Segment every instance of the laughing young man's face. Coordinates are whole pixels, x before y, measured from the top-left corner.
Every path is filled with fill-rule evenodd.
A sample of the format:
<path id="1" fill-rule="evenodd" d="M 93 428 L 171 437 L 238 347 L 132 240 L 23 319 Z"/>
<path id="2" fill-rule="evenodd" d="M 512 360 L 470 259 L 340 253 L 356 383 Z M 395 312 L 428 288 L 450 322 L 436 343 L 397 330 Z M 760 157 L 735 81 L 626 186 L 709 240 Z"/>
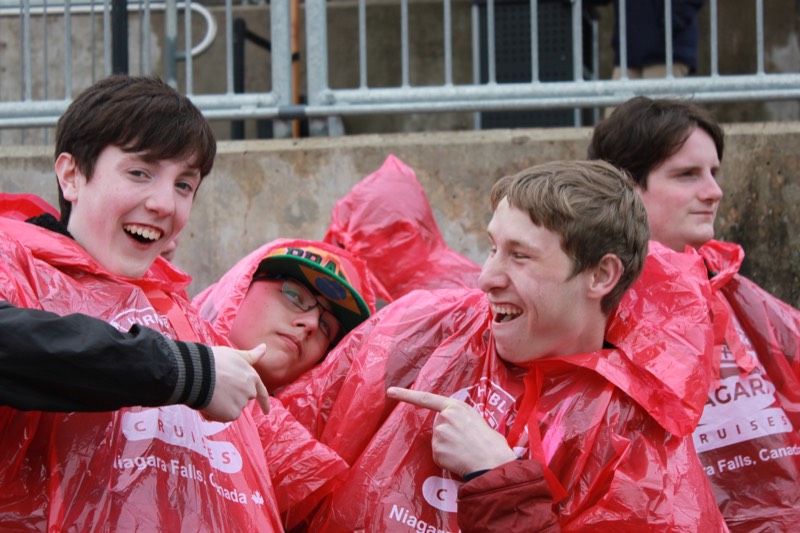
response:
<path id="1" fill-rule="evenodd" d="M 195 193 L 201 182 L 200 171 L 192 167 L 189 160 L 177 160 L 148 162 L 139 154 L 127 153 L 114 146 L 108 146 L 99 154 L 91 181 L 82 175 L 73 157 L 67 153 L 60 154 L 56 162 L 56 169 L 65 199 L 73 204 L 67 228 L 79 244 L 104 268 L 115 275 L 132 278 L 142 277 L 156 259 L 187 223 Z"/>
<path id="2" fill-rule="evenodd" d="M 510 206 L 504 198 L 499 204 L 488 227 L 491 248 L 480 277 L 480 287 L 487 295 L 493 314 L 492 331 L 498 355 L 508 362 L 519 364 L 546 357 L 566 355 L 584 352 L 585 333 L 593 320 L 591 310 L 598 306 L 587 299 L 587 271 L 571 277 L 573 262 L 561 248 L 559 235 L 533 223 L 526 212 Z"/>

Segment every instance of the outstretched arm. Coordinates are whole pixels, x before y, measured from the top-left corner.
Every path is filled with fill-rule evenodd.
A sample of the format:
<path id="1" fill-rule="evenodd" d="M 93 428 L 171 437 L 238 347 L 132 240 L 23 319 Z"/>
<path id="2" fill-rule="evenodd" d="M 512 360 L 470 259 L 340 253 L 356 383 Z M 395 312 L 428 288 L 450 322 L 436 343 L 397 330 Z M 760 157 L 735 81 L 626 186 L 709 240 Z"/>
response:
<path id="1" fill-rule="evenodd" d="M 202 344 L 170 340 L 155 331 L 136 325 L 127 332 L 120 332 L 102 320 L 79 314 L 62 317 L 45 311 L 19 308 L 0 301 L 0 404 L 23 410 L 68 411 L 106 411 L 134 405 L 155 406 L 183 403 L 197 409 L 204 409 L 207 416 L 219 420 L 229 420 L 237 417 L 245 403 L 242 399 L 258 397 L 262 402 L 266 392 L 251 365 L 263 354 L 263 349 L 247 352 L 221 347 L 212 348 Z"/>

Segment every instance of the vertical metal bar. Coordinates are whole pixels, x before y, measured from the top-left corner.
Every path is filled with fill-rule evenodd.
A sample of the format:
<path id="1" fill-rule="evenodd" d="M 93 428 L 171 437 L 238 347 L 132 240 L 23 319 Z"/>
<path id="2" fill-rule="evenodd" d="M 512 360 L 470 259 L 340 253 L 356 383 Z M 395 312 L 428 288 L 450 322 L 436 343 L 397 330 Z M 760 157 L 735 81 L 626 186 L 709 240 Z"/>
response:
<path id="1" fill-rule="evenodd" d="M 103 32 L 104 54 L 104 75 L 107 76 L 112 72 L 111 36 L 112 32 L 111 23 L 111 5 L 110 0 L 104 0 L 103 6 Z"/>
<path id="2" fill-rule="evenodd" d="M 599 33 L 600 35 L 599 24 L 597 17 L 592 17 L 591 21 L 592 57 L 592 73 L 591 80 L 599 80 L 600 59 L 599 58 L 600 52 Z"/>
<path id="3" fill-rule="evenodd" d="M 153 70 L 152 63 L 152 50 L 151 13 L 151 9 L 150 0 L 144 0 L 144 8 L 141 20 L 141 38 L 140 53 L 142 57 L 141 64 L 141 69 L 144 74 L 151 75 Z"/>
<path id="4" fill-rule="evenodd" d="M 190 97 L 193 93 L 193 69 L 192 46 L 193 42 L 192 33 L 192 13 L 191 8 L 192 0 L 184 0 L 184 35 L 185 33 L 184 46 L 185 78 L 185 94 Z"/>
<path id="5" fill-rule="evenodd" d="M 31 46 L 30 13 L 30 0 L 24 0 L 20 7 L 21 11 L 20 15 L 22 22 L 21 47 L 20 46 L 21 60 L 21 70 L 20 74 L 21 80 L 21 99 L 29 103 L 32 99 Z M 26 132 L 23 128 L 20 132 L 20 143 L 25 144 Z"/>
<path id="6" fill-rule="evenodd" d="M 710 5 L 710 49 L 711 77 L 719 77 L 719 68 L 718 29 L 718 9 L 717 0 L 711 0 Z"/>
<path id="7" fill-rule="evenodd" d="M 49 99 L 49 71 L 48 67 L 49 53 L 49 49 L 47 25 L 48 9 L 48 0 L 43 0 L 43 7 L 42 25 L 43 29 L 43 58 L 44 62 L 43 73 L 43 77 L 44 83 L 43 92 L 45 100 Z M 47 139 L 47 130 L 45 130 L 45 139 Z"/>
<path id="8" fill-rule="evenodd" d="M 572 5 L 572 32 L 573 80 L 577 82 L 583 82 L 583 48 L 582 25 L 582 0 L 575 0 Z"/>
<path id="9" fill-rule="evenodd" d="M 143 43 L 144 32 L 143 17 L 143 0 L 134 0 L 137 2 L 134 6 L 136 19 L 138 20 L 139 24 L 138 32 L 137 32 L 139 44 L 137 50 L 138 56 L 139 74 L 143 74 L 143 59 L 144 61 L 143 52 L 144 48 Z"/>
<path id="10" fill-rule="evenodd" d="M 445 74 L 444 81 L 445 85 L 450 86 L 453 84 L 452 59 L 452 19 L 451 0 L 444 0 L 444 62 Z"/>
<path id="11" fill-rule="evenodd" d="M 496 68 L 495 35 L 495 21 L 494 0 L 488 0 L 487 5 L 487 53 L 488 75 L 488 84 L 496 84 Z"/>
<path id="12" fill-rule="evenodd" d="M 232 91 L 227 91 L 230 93 L 244 93 L 244 68 L 246 33 L 246 21 L 242 18 L 235 18 L 232 23 L 232 49 L 232 54 L 233 80 Z"/>
<path id="13" fill-rule="evenodd" d="M 367 41 L 366 4 L 365 0 L 359 0 L 358 13 L 359 37 L 359 87 L 363 89 L 367 88 L 368 84 L 367 75 L 368 77 L 367 54 Z"/>
<path id="14" fill-rule="evenodd" d="M 71 0 L 64 0 L 64 10 L 65 45 L 64 52 L 65 56 L 64 65 L 65 87 L 65 99 L 70 100 L 72 99 L 73 89 L 72 83 L 73 79 L 72 64 L 71 29 Z"/>
<path id="15" fill-rule="evenodd" d="M 756 30 L 757 52 L 757 74 L 762 76 L 765 72 L 764 36 L 764 23 L 763 4 L 763 0 L 756 0 Z"/>
<path id="16" fill-rule="evenodd" d="M 290 2 L 286 1 L 271 2 L 270 7 L 271 42 L 272 48 L 271 58 L 272 72 L 272 92 L 276 99 L 279 106 L 289 105 L 293 103 L 293 77 L 292 72 L 293 68 L 292 49 L 292 18 Z M 273 138 L 290 138 L 293 133 L 292 122 L 283 120 L 273 120 Z M 306 6 L 307 11 L 311 2 L 307 1 Z"/>
<path id="17" fill-rule="evenodd" d="M 674 78 L 673 59 L 673 33 L 672 29 L 673 25 L 672 20 L 672 0 L 665 0 L 664 7 L 665 11 L 664 15 L 665 25 L 664 29 L 665 33 L 666 71 L 666 78 Z"/>
<path id="18" fill-rule="evenodd" d="M 538 34 L 538 0 L 530 0 L 530 35 L 531 41 L 530 45 L 532 82 L 536 82 L 540 81 L 539 70 L 539 62 L 538 45 L 539 41 Z"/>
<path id="19" fill-rule="evenodd" d="M 408 0 L 401 0 L 401 87 L 409 87 L 409 46 L 408 23 Z"/>
<path id="20" fill-rule="evenodd" d="M 599 23 L 597 17 L 592 17 L 591 21 L 592 47 L 592 75 L 591 79 L 595 81 L 599 80 L 600 59 L 599 58 L 600 53 L 599 34 Z M 592 124 L 594 125 L 600 123 L 600 108 L 595 106 L 592 110 Z"/>
<path id="21" fill-rule="evenodd" d="M 234 29 L 234 24 L 239 22 L 240 18 L 234 21 L 232 9 L 232 0 L 225 0 L 225 32 L 226 54 L 226 91 L 229 95 L 233 92 L 244 92 L 244 50 L 246 26 L 246 22 L 241 18 L 241 27 Z M 238 67 L 241 72 L 241 90 L 237 90 L 235 78 L 235 73 Z M 236 61 L 241 61 L 241 64 L 237 65 Z"/>
<path id="22" fill-rule="evenodd" d="M 315 105 L 321 103 L 323 93 L 328 87 L 327 27 L 326 6 L 325 0 L 306 0 L 306 31 L 307 49 L 306 53 L 307 61 L 307 71 L 309 90 L 308 100 L 310 104 Z"/>
<path id="23" fill-rule="evenodd" d="M 583 39 L 582 22 L 583 24 L 583 15 L 582 0 L 573 0 L 572 9 L 572 35 L 573 57 L 573 77 L 575 82 L 580 83 L 584 81 Z M 573 109 L 573 123 L 576 128 L 582 126 L 582 118 L 581 109 L 577 107 Z"/>
<path id="24" fill-rule="evenodd" d="M 22 23 L 21 46 L 21 69 L 20 73 L 22 82 L 21 87 L 21 98 L 25 101 L 30 101 L 32 97 L 31 34 L 30 23 L 30 0 L 24 0 L 20 6 L 21 10 L 20 16 Z"/>
<path id="25" fill-rule="evenodd" d="M 167 83 L 174 88 L 177 87 L 177 63 L 178 59 L 177 44 L 177 27 L 178 23 L 177 16 L 177 0 L 165 0 L 165 75 Z"/>
<path id="26" fill-rule="evenodd" d="M 113 73 L 129 73 L 128 52 L 128 25 L 127 0 L 112 0 L 112 69 Z"/>
<path id="27" fill-rule="evenodd" d="M 43 33 L 43 96 L 45 100 L 49 100 L 49 47 L 47 26 L 48 12 L 48 0 L 43 0 L 43 22 L 42 20 Z M 49 145 L 50 139 L 50 128 L 44 128 L 44 143 Z"/>
<path id="28" fill-rule="evenodd" d="M 95 26 L 96 26 L 96 13 L 95 4 L 93 1 L 90 6 L 90 15 L 91 39 L 91 78 L 93 83 L 96 79 L 96 66 L 97 62 L 96 58 L 97 50 L 97 34 Z"/>
<path id="29" fill-rule="evenodd" d="M 287 88 L 291 91 L 291 96 L 289 100 L 292 105 L 296 105 L 300 104 L 302 100 L 300 92 L 301 65 L 300 58 L 300 37 L 301 33 L 300 22 L 300 0 L 290 0 L 289 40 L 291 63 L 291 81 Z M 291 121 L 291 134 L 292 138 L 300 138 L 302 134 L 301 121 L 296 119 Z M 289 123 L 285 123 L 288 129 Z M 285 135 L 288 136 L 288 130 Z"/>
<path id="30" fill-rule="evenodd" d="M 317 106 L 326 104 L 326 92 L 328 88 L 328 60 L 327 37 L 327 23 L 326 4 L 325 0 L 306 0 L 305 4 L 306 26 L 306 63 L 308 94 L 308 101 L 310 105 Z M 327 129 L 326 121 L 318 119 L 310 119 L 309 124 L 310 134 L 315 136 L 327 134 Z"/>
<path id="31" fill-rule="evenodd" d="M 246 24 L 245 20 L 241 18 L 236 18 L 232 23 L 232 64 L 228 62 L 228 70 L 232 66 L 234 76 L 232 89 L 234 93 L 244 93 L 244 59 Z M 245 125 L 243 120 L 232 120 L 230 128 L 231 139 L 236 140 L 244 139 Z M 228 94 L 231 94 L 231 87 L 228 85 Z"/>
<path id="32" fill-rule="evenodd" d="M 619 0 L 617 17 L 619 26 L 618 31 L 618 41 L 620 65 L 620 79 L 624 80 L 628 79 L 627 41 L 627 15 L 626 0 Z"/>
<path id="33" fill-rule="evenodd" d="M 481 68 L 480 63 L 480 49 L 481 35 L 479 6 L 475 0 L 473 0 L 470 8 L 471 14 L 471 29 L 472 63 L 473 85 L 480 85 Z M 477 130 L 481 128 L 481 112 L 473 112 L 473 128 Z"/>

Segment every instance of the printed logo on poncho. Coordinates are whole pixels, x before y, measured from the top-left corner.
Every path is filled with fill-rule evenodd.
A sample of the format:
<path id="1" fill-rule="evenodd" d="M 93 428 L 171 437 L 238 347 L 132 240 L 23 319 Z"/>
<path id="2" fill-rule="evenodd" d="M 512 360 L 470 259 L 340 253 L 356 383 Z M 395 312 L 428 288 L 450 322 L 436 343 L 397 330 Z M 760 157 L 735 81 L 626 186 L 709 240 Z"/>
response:
<path id="1" fill-rule="evenodd" d="M 776 401 L 774 384 L 767 378 L 749 339 L 737 323 L 735 325 L 740 339 L 748 355 L 758 362 L 755 368 L 747 375 L 741 376 L 735 357 L 726 343 L 723 347 L 720 373 L 721 377 L 719 386 L 710 392 L 698 426 L 693 435 L 694 443 L 698 453 L 715 449 L 764 436 L 793 431 L 792 424 L 784 411 Z"/>
<path id="2" fill-rule="evenodd" d="M 122 431 L 129 441 L 145 441 L 155 439 L 172 445 L 191 450 L 207 458 L 211 468 L 227 473 L 239 472 L 242 468 L 243 460 L 240 452 L 230 442 L 211 440 L 206 438 L 225 429 L 230 424 L 205 421 L 188 408 L 181 406 L 169 406 L 156 409 L 148 409 L 137 412 L 125 412 L 122 421 Z M 195 467 L 194 474 L 188 477 L 198 478 L 200 474 Z"/>
<path id="3" fill-rule="evenodd" d="M 452 398 L 463 401 L 477 410 L 492 428 L 504 434 L 510 429 L 516 416 L 516 399 L 496 383 L 483 376 L 477 384 L 460 390 L 451 395 Z"/>
<path id="4" fill-rule="evenodd" d="M 142 309 L 128 309 L 121 312 L 108 320 L 110 324 L 120 331 L 128 331 L 132 326 L 136 324 L 158 330 L 164 334 L 171 331 L 168 320 L 164 317 L 158 314 L 153 307 L 146 307 Z"/>

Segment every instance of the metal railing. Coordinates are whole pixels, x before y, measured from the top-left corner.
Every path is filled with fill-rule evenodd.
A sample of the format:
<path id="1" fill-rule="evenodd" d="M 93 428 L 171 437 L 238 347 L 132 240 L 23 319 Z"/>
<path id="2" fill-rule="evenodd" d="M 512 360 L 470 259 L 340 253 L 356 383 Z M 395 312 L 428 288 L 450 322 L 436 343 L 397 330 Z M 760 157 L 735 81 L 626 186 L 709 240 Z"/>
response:
<path id="1" fill-rule="evenodd" d="M 441 6 L 442 29 L 441 70 L 442 84 L 411 84 L 414 65 L 410 11 L 421 3 L 409 0 L 352 3 L 358 27 L 358 78 L 351 87 L 330 87 L 329 70 L 338 67 L 339 51 L 329 49 L 329 11 L 345 5 L 342 1 L 310 0 L 304 1 L 305 39 L 304 65 L 308 104 L 293 103 L 292 94 L 299 80 L 293 80 L 291 32 L 293 0 L 273 0 L 268 9 L 271 47 L 269 91 L 242 93 L 234 90 L 233 23 L 235 18 L 232 0 L 224 0 L 216 17 L 204 5 L 188 0 L 184 3 L 143 1 L 127 4 L 128 12 L 135 14 L 139 47 L 138 72 L 153 73 L 153 61 L 162 60 L 165 77 L 190 96 L 211 120 L 273 119 L 275 137 L 291 135 L 288 119 L 309 118 L 312 135 L 343 133 L 331 117 L 408 113 L 474 112 L 476 128 L 483 113 L 502 111 L 597 108 L 619 104 L 634 95 L 689 96 L 700 102 L 770 101 L 800 98 L 800 74 L 793 72 L 766 72 L 764 44 L 764 0 L 753 0 L 756 55 L 756 71 L 749 74 L 721 74 L 719 68 L 718 0 L 708 0 L 708 33 L 703 35 L 710 49 L 710 74 L 680 78 L 673 76 L 672 33 L 666 32 L 666 77 L 658 79 L 628 79 L 624 30 L 620 40 L 620 80 L 598 80 L 597 24 L 581 0 L 553 0 L 569 12 L 565 24 L 571 28 L 570 56 L 571 72 L 564 79 L 543 79 L 538 16 L 547 0 L 529 0 L 528 6 L 530 80 L 506 82 L 498 78 L 496 11 L 506 3 L 501 0 L 475 0 L 468 7 L 472 82 L 455 83 L 454 7 L 463 8 L 467 0 L 430 0 L 426 3 Z M 102 76 L 111 72 L 109 53 L 112 41 L 109 0 L 77 4 L 22 1 L 0 0 L 0 22 L 20 33 L 18 98 L 0 79 L 0 128 L 52 127 L 77 90 L 97 79 L 95 63 L 102 54 Z M 399 7 L 399 85 L 374 87 L 368 85 L 368 43 L 367 8 L 390 4 Z M 196 91 L 194 61 L 216 40 L 224 41 L 224 64 L 214 68 L 216 78 L 225 73 L 225 88 L 217 92 Z M 34 19 L 39 17 L 45 40 L 57 17 L 63 18 L 63 56 L 56 58 L 48 42 L 33 47 Z M 160 56 L 152 41 L 163 34 L 152 27 L 152 12 L 164 12 L 163 49 Z M 63 89 L 57 98 L 52 88 L 53 64 L 63 64 Z M 204 36 L 195 44 L 193 14 L 199 15 L 207 26 Z M 91 57 L 91 75 L 75 79 L 75 62 L 85 66 L 87 59 L 80 54 Z M 671 25 L 671 0 L 665 0 L 666 25 Z M 626 0 L 619 0 L 623 27 Z M 74 25 L 77 18 L 88 31 L 77 31 Z M 581 124 L 581 114 L 575 110 L 574 124 Z M 2 64 L 7 76 L 16 69 Z M 179 52 L 179 33 L 183 38 L 183 53 Z M 183 13 L 184 27 L 179 28 L 179 13 Z"/>
<path id="2" fill-rule="evenodd" d="M 584 15 L 583 2 L 579 0 L 560 2 L 571 6 L 573 77 L 567 81 L 544 82 L 538 78 L 539 60 L 536 15 L 544 1 L 530 0 L 531 80 L 524 83 L 498 83 L 496 77 L 493 24 L 495 8 L 501 1 L 487 0 L 488 34 L 486 40 L 488 51 L 488 82 L 480 83 L 478 74 L 471 85 L 452 84 L 449 19 L 445 14 L 444 70 L 447 81 L 441 86 L 413 87 L 408 84 L 408 0 L 401 0 L 402 52 L 402 84 L 395 88 L 370 88 L 366 86 L 366 64 L 364 0 L 359 0 L 360 64 L 361 73 L 359 86 L 351 89 L 331 89 L 328 84 L 326 26 L 327 7 L 325 0 L 309 0 L 306 4 L 306 26 L 308 37 L 308 62 L 309 106 L 303 111 L 310 117 L 365 114 L 426 112 L 516 110 L 601 107 L 617 105 L 633 96 L 643 94 L 659 97 L 678 97 L 690 95 L 699 102 L 764 101 L 797 99 L 800 95 L 800 73 L 765 73 L 764 48 L 764 0 L 754 0 L 755 12 L 757 70 L 750 75 L 721 75 L 719 71 L 718 28 L 718 0 L 708 0 L 711 66 L 710 76 L 673 77 L 672 31 L 665 31 L 667 77 L 657 79 L 628 79 L 626 34 L 624 17 L 626 0 L 620 0 L 620 67 L 623 75 L 617 80 L 601 80 L 597 78 L 596 56 L 592 58 L 593 71 L 587 76 L 584 70 L 582 19 Z M 473 65 L 482 42 L 477 21 L 478 2 L 472 2 Z M 665 0 L 665 26 L 672 27 L 672 0 Z M 449 12 L 453 0 L 442 0 L 444 12 Z M 599 47 L 595 39 L 592 49 L 596 54 Z"/>
<path id="3" fill-rule="evenodd" d="M 5 86 L 0 89 L 0 128 L 52 127 L 69 104 L 75 92 L 112 73 L 111 51 L 113 42 L 110 1 L 72 4 L 67 0 L 54 6 L 44 2 L 34 5 L 28 0 L 12 5 L 7 1 L 0 5 L 0 23 L 9 18 L 17 19 L 21 43 L 18 62 L 19 98 L 13 97 Z M 235 95 L 233 67 L 233 6 L 231 0 L 225 0 L 224 8 L 225 65 L 218 68 L 225 72 L 225 89 L 219 93 L 196 94 L 194 90 L 194 59 L 207 51 L 218 35 L 216 19 L 202 3 L 168 1 L 160 2 L 143 1 L 126 5 L 128 13 L 138 14 L 138 31 L 132 31 L 131 42 L 139 41 L 138 63 L 130 73 L 153 75 L 154 36 L 160 35 L 151 25 L 151 13 L 164 12 L 163 50 L 164 78 L 190 96 L 210 119 L 222 119 L 258 117 L 280 118 L 280 108 L 290 102 L 291 88 L 291 62 L 288 3 L 276 1 L 269 11 L 272 35 L 271 90 L 267 92 Z M 48 37 L 54 16 L 63 18 L 63 56 L 54 57 Z M 193 14 L 197 14 L 205 24 L 205 32 L 196 44 L 193 33 Z M 63 69 L 63 85 L 54 82 L 52 72 L 54 62 Z M 183 11 L 183 49 L 190 53 L 179 52 L 179 15 Z M 277 120 L 274 126 L 279 135 L 286 136 L 288 127 L 282 120 Z M 33 37 L 33 20 L 36 16 L 42 21 L 39 38 Z M 75 76 L 76 61 L 83 67 L 80 78 Z M 102 57 L 102 73 L 97 73 L 98 56 Z M 80 31 L 76 31 L 74 22 L 80 17 L 82 25 Z M 72 45 L 78 41 L 84 46 L 77 53 Z M 60 97 L 53 97 L 53 86 L 57 86 Z M 34 43 L 39 60 L 34 62 Z M 97 32 L 97 17 L 103 31 Z M 0 65 L 7 71 L 13 70 L 7 65 Z M 35 69 L 34 64 L 42 65 L 41 69 Z M 40 88 L 34 96 L 34 86 Z"/>

